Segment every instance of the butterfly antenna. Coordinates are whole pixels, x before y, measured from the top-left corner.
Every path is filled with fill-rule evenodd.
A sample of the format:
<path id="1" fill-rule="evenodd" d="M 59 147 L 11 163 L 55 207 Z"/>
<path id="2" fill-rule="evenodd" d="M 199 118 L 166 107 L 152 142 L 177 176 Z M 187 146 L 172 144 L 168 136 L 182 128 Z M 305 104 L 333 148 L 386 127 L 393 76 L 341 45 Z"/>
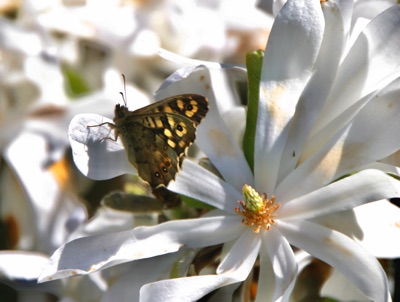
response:
<path id="1" fill-rule="evenodd" d="M 120 92 L 121 95 L 125 105 L 127 108 L 126 92 L 126 82 L 125 75 L 123 74 L 121 74 L 123 79 L 124 88 L 124 92 Z"/>

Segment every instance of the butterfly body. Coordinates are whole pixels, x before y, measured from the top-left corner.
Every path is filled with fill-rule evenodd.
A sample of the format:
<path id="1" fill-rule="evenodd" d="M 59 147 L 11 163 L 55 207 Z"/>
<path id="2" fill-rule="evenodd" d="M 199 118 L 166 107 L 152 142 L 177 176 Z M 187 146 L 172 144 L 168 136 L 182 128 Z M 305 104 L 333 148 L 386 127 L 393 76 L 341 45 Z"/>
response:
<path id="1" fill-rule="evenodd" d="M 175 179 L 176 175 L 179 171 L 183 162 L 187 148 L 192 144 L 196 136 L 195 132 L 197 126 L 205 116 L 208 111 L 208 101 L 204 96 L 193 94 L 186 94 L 171 97 L 150 105 L 144 107 L 134 111 L 129 111 L 127 107 L 117 104 L 115 110 L 114 124 L 109 123 L 109 126 L 114 129 L 115 139 L 120 138 L 125 148 L 128 159 L 133 166 L 137 169 L 139 176 L 150 184 L 152 188 L 157 188 L 163 186 L 167 186 L 170 181 Z"/>

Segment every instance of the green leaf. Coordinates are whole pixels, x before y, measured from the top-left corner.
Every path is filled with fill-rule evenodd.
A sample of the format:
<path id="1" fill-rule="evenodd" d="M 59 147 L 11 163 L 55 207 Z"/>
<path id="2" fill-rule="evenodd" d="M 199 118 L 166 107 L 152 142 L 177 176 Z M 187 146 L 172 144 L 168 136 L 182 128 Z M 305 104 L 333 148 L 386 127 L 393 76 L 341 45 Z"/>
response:
<path id="1" fill-rule="evenodd" d="M 263 50 L 256 50 L 248 53 L 246 57 L 246 62 L 248 78 L 248 103 L 246 123 L 246 127 L 243 140 L 243 148 L 246 159 L 253 172 L 254 170 L 254 149 L 256 129 L 257 118 L 258 112 L 258 104 L 260 84 L 260 79 L 264 54 Z"/>

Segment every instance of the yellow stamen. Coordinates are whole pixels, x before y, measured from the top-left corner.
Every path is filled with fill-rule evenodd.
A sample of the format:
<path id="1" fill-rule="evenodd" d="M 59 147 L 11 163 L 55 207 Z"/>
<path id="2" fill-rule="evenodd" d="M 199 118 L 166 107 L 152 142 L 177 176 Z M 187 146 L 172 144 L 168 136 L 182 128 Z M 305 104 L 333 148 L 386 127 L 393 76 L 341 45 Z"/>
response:
<path id="1" fill-rule="evenodd" d="M 249 227 L 253 227 L 254 233 L 259 233 L 262 227 L 266 230 L 270 230 L 271 225 L 275 224 L 275 217 L 277 216 L 274 212 L 280 207 L 280 203 L 275 204 L 275 196 L 272 195 L 270 200 L 265 193 L 262 196 L 257 192 L 249 185 L 244 185 L 242 192 L 244 199 L 243 201 L 239 201 L 243 209 L 238 208 L 240 207 L 235 208 L 235 212 L 239 215 L 244 217 L 242 223 Z"/>

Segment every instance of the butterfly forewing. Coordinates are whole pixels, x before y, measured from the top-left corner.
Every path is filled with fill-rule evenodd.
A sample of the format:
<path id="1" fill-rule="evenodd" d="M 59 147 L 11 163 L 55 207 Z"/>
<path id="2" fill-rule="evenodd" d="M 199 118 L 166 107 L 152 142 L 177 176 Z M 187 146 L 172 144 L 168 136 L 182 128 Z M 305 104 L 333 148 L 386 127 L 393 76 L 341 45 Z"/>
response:
<path id="1" fill-rule="evenodd" d="M 179 171 L 184 158 L 186 149 L 192 144 L 195 139 L 195 135 L 196 127 L 205 116 L 208 110 L 208 102 L 206 98 L 200 95 L 190 94 L 171 97 L 134 111 L 130 111 L 124 106 L 116 105 L 113 129 L 114 128 L 116 138 L 120 137 L 124 145 L 129 161 L 137 168 L 139 176 L 150 184 L 154 188 L 167 185 L 175 176 Z"/>
<path id="2" fill-rule="evenodd" d="M 208 111 L 208 102 L 207 98 L 201 95 L 193 94 L 184 94 L 167 98 L 153 104 L 146 106 L 133 112 L 138 114 L 154 112 L 154 113 L 158 112 L 173 113 L 186 117 L 192 121 L 196 126 L 200 123 L 207 113 Z"/>

